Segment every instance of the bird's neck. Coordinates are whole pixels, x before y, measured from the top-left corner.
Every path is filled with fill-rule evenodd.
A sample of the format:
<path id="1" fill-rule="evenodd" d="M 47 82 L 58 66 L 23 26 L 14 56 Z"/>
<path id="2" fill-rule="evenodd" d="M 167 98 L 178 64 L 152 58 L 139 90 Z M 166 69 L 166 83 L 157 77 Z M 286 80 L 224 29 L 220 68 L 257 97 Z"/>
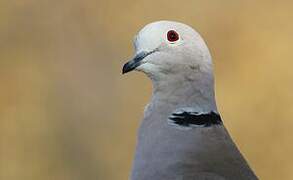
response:
<path id="1" fill-rule="evenodd" d="M 181 76 L 175 75 L 170 74 L 161 78 L 153 79 L 153 94 L 151 104 L 157 106 L 164 105 L 168 104 L 170 106 L 174 106 L 174 108 L 190 107 L 200 112 L 208 112 L 213 111 L 217 112 L 214 91 L 214 83 L 213 74 L 209 72 L 201 72 L 199 73 L 190 73 L 182 74 Z"/>

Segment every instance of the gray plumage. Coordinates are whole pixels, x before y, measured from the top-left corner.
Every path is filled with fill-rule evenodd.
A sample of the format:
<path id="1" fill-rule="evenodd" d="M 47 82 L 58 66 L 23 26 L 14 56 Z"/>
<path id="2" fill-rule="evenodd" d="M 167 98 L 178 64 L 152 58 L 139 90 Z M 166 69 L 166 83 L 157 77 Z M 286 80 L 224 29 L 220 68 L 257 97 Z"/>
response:
<path id="1" fill-rule="evenodd" d="M 151 101 L 145 110 L 144 117 L 138 132 L 138 139 L 131 177 L 132 180 L 167 180 L 171 179 L 178 180 L 219 180 L 223 179 L 232 180 L 252 180 L 257 178 L 233 142 L 223 124 L 214 124 L 206 126 L 191 126 L 189 127 L 170 123 L 170 118 L 174 112 L 190 112 L 195 116 L 198 114 L 207 114 L 211 112 L 218 113 L 214 93 L 214 83 L 212 61 L 209 51 L 205 43 L 197 32 L 190 27 L 181 23 L 166 21 L 159 21 L 145 26 L 138 34 L 135 39 L 136 55 L 134 59 L 126 64 L 123 68 L 124 73 L 134 70 L 142 71 L 149 76 L 153 83 L 153 93 Z M 175 31 L 174 39 L 168 38 L 170 30 Z M 178 38 L 176 41 L 176 34 Z"/>

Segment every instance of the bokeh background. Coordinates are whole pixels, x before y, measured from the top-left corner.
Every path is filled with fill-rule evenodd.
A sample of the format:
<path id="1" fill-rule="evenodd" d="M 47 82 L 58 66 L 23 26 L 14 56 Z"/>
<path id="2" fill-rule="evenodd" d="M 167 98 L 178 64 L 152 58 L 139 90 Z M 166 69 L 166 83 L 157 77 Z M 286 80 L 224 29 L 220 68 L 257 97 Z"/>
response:
<path id="1" fill-rule="evenodd" d="M 180 21 L 195 27 L 204 37 L 211 51 L 215 66 L 217 104 L 225 123 L 236 142 L 254 170 L 261 179 L 274 180 L 284 180 L 293 179 L 293 140 L 293 95 L 292 72 L 293 60 L 292 46 L 293 18 L 293 1 L 253 0 L 188 0 L 184 1 L 154 0 L 143 1 L 127 0 L 119 1 L 110 0 L 0 0 L 0 180 L 93 180 L 99 179 L 107 180 L 128 179 L 135 147 L 136 131 L 143 114 L 143 110 L 151 95 L 151 83 L 142 73 L 132 73 L 122 76 L 121 67 L 133 53 L 132 40 L 135 33 L 147 23 L 164 19 Z"/>

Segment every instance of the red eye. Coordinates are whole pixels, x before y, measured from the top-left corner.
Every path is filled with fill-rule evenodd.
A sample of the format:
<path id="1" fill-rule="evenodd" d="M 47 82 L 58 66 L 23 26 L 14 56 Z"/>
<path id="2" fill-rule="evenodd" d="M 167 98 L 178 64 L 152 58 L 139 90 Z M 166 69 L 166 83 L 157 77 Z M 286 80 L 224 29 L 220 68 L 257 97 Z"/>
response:
<path id="1" fill-rule="evenodd" d="M 171 31 L 168 31 L 167 36 L 168 41 L 173 42 L 177 41 L 179 38 L 179 36 L 177 32 L 173 30 L 169 30 Z"/>

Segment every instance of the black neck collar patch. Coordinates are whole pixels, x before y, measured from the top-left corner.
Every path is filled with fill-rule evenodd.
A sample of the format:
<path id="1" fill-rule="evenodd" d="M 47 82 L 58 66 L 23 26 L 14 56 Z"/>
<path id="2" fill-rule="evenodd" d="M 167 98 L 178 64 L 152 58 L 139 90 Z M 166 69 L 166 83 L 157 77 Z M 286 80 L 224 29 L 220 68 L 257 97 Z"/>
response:
<path id="1" fill-rule="evenodd" d="M 222 125 L 222 121 L 220 115 L 212 111 L 208 113 L 189 112 L 185 111 L 182 111 L 173 113 L 172 114 L 168 119 L 168 122 L 169 124 L 184 128 L 201 127 L 209 127 L 215 125 Z"/>

